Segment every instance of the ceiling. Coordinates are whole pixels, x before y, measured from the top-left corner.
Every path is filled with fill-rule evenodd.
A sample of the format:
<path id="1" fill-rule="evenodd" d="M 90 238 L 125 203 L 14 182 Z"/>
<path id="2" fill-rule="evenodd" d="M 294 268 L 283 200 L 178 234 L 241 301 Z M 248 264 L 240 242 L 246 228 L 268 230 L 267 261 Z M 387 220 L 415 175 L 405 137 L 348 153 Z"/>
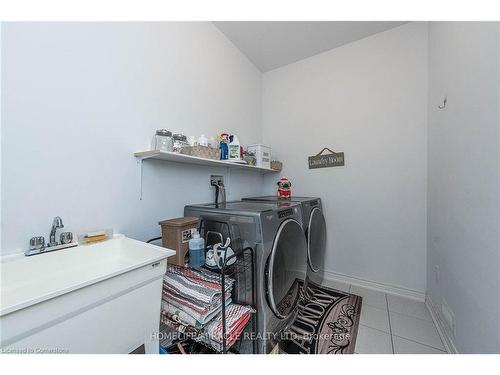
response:
<path id="1" fill-rule="evenodd" d="M 213 22 L 262 72 L 268 71 L 320 53 L 406 23 L 407 22 L 372 21 L 244 21 Z"/>

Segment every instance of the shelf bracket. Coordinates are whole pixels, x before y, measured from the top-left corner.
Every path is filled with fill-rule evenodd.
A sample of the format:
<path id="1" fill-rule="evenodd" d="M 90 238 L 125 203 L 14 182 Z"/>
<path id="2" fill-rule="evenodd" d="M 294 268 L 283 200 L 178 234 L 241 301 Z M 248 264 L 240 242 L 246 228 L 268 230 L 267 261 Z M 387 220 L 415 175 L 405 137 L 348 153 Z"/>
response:
<path id="1" fill-rule="evenodd" d="M 143 194 L 143 162 L 144 158 L 137 158 L 137 164 L 138 182 L 139 196 L 139 200 L 142 200 Z"/>

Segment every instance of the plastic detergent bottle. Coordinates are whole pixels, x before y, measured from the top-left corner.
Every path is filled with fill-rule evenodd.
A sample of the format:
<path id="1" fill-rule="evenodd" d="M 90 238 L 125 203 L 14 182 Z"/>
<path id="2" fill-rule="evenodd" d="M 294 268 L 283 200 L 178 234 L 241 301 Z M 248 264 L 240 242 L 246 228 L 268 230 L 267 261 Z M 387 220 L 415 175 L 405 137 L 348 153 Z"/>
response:
<path id="1" fill-rule="evenodd" d="M 189 263 L 190 267 L 200 267 L 204 265 L 205 261 L 205 246 L 204 239 L 200 237 L 199 231 L 195 231 L 192 236 L 192 239 L 189 240 Z"/>
<path id="2" fill-rule="evenodd" d="M 228 160 L 231 161 L 239 161 L 241 160 L 240 153 L 240 144 L 238 139 L 236 135 L 232 135 L 229 137 L 230 141 L 228 146 L 229 150 Z"/>
<path id="3" fill-rule="evenodd" d="M 223 160 L 227 160 L 228 158 L 228 134 L 224 133 L 222 133 L 219 138 L 220 138 L 220 159 Z"/>

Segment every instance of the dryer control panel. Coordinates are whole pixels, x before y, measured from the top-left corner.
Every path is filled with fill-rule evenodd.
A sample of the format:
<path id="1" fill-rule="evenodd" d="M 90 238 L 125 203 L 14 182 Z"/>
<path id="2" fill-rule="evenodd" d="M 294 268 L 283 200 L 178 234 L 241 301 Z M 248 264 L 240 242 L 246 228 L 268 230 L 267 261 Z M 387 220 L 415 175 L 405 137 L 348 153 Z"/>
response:
<path id="1" fill-rule="evenodd" d="M 314 200 L 310 202 L 310 206 L 312 207 L 319 206 L 319 200 Z"/>
<path id="2" fill-rule="evenodd" d="M 278 218 L 282 219 L 282 218 L 290 216 L 294 214 L 294 212 L 292 208 L 291 208 L 279 211 L 278 212 Z"/>

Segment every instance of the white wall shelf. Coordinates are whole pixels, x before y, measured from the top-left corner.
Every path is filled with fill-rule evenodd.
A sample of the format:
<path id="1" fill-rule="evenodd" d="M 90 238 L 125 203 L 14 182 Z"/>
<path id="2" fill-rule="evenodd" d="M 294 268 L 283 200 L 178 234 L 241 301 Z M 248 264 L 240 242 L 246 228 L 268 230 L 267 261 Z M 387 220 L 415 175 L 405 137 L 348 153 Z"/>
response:
<path id="1" fill-rule="evenodd" d="M 142 201 L 142 165 L 143 161 L 148 159 L 161 160 L 169 162 L 189 164 L 216 167 L 221 168 L 246 170 L 261 173 L 259 174 L 278 173 L 280 172 L 269 168 L 264 168 L 226 161 L 209 159 L 171 152 L 153 150 L 149 151 L 137 152 L 133 154 L 137 159 L 139 170 L 140 198 Z"/>

